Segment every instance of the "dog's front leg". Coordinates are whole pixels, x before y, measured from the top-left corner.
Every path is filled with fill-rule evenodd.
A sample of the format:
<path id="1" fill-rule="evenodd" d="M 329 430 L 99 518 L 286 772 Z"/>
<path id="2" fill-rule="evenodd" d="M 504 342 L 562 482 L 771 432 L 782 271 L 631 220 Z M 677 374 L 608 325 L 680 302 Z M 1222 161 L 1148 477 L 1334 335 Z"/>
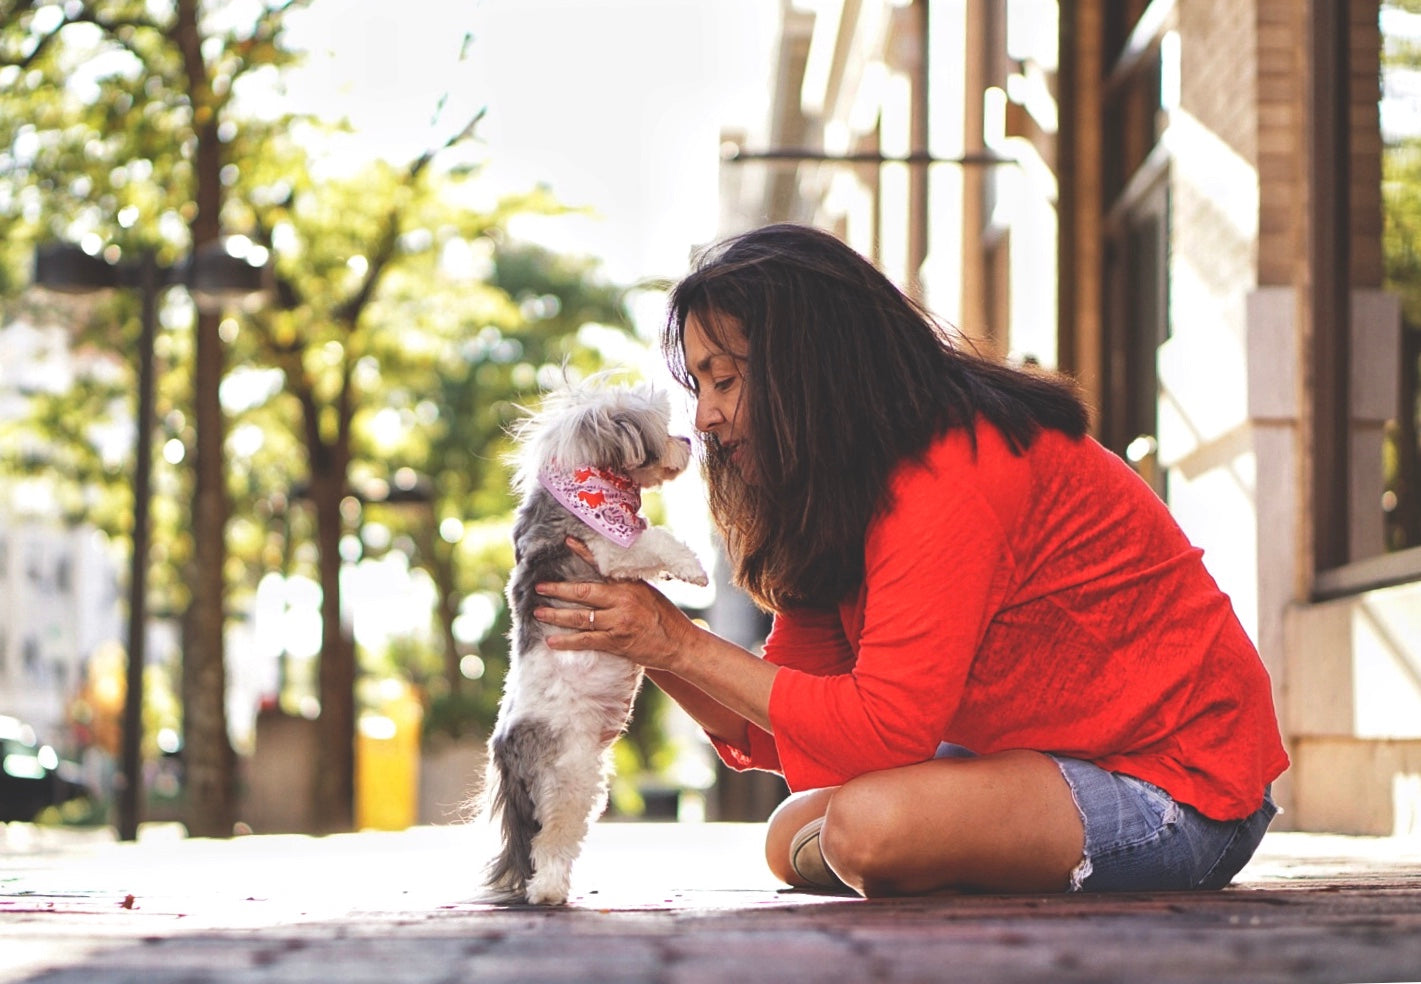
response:
<path id="1" fill-rule="evenodd" d="M 656 579 L 670 577 L 701 586 L 708 584 L 708 578 L 699 560 L 691 549 L 660 527 L 651 527 L 645 531 L 631 547 L 623 548 L 599 536 L 588 545 L 603 576 L 614 580 Z"/>

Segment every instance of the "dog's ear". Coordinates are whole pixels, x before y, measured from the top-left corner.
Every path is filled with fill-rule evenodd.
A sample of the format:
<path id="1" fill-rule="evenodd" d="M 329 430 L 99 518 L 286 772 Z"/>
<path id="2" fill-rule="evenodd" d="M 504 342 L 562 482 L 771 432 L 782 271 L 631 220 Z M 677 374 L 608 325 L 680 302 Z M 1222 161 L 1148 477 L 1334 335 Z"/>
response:
<path id="1" fill-rule="evenodd" d="M 641 422 L 636 414 L 617 408 L 610 413 L 610 422 L 614 432 L 613 444 L 617 449 L 620 459 L 617 466 L 626 470 L 633 470 L 649 463 L 654 451 L 642 430 Z"/>
<path id="2" fill-rule="evenodd" d="M 621 465 L 629 471 L 649 465 L 657 459 L 657 447 L 642 426 L 642 418 L 635 414 L 620 414 L 612 414 L 612 422 L 621 434 L 621 443 L 625 458 Z"/>

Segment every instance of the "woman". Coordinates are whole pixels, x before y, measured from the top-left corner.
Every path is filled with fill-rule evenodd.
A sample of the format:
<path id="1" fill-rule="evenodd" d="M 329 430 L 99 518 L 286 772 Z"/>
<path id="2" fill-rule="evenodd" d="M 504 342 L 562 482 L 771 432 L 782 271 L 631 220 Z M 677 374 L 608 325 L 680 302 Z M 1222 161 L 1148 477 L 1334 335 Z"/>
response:
<path id="1" fill-rule="evenodd" d="M 1275 811 L 1268 786 L 1287 767 L 1264 667 L 1224 596 L 1158 497 L 1120 461 L 1087 436 L 1087 412 L 1071 385 L 1057 377 L 998 365 L 958 349 L 936 323 L 857 253 L 824 232 L 780 224 L 747 233 L 706 254 L 671 295 L 664 347 L 673 374 L 693 394 L 713 516 L 725 540 L 736 582 L 775 617 L 762 659 L 698 627 L 647 584 L 547 583 L 539 591 L 589 610 L 541 608 L 540 620 L 578 630 L 549 640 L 558 648 L 604 650 L 634 660 L 702 725 L 727 764 L 781 772 L 793 792 L 768 822 L 766 849 L 771 870 L 789 884 L 876 896 L 952 890 L 1024 892 L 1192 889 L 1225 886 L 1254 852 Z"/>

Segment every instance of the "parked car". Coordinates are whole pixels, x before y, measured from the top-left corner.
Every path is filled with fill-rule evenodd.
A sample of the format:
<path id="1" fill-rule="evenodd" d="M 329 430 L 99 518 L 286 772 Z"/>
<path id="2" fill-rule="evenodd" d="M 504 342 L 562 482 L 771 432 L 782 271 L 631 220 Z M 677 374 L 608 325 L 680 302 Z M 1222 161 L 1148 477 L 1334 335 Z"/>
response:
<path id="1" fill-rule="evenodd" d="M 89 796 L 88 790 L 72 776 L 72 765 L 62 762 L 52 746 L 39 743 L 32 727 L 13 717 L 0 715 L 0 822 L 34 821 L 45 809 Z"/>

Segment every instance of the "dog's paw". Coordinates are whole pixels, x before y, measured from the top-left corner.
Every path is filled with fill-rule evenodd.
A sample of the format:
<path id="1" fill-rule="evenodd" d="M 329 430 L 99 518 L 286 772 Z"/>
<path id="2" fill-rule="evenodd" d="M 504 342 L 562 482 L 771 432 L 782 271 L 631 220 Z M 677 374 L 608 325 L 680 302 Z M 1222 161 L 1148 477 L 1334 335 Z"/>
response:
<path id="1" fill-rule="evenodd" d="M 536 877 L 527 886 L 526 899 L 529 904 L 549 906 L 566 904 L 569 892 L 569 886 L 566 881 L 542 880 Z"/>
<path id="2" fill-rule="evenodd" d="M 660 578 L 677 580 L 703 587 L 710 582 L 704 568 L 697 557 L 688 550 L 683 549 L 663 559 L 659 574 Z"/>
<path id="3" fill-rule="evenodd" d="M 699 563 L 673 565 L 663 572 L 663 577 L 681 581 L 698 586 L 706 586 L 709 582 L 708 576 Z"/>
<path id="4" fill-rule="evenodd" d="M 652 580 L 676 580 L 699 586 L 706 586 L 710 582 L 704 571 L 697 565 L 663 565 L 655 567 L 637 568 L 619 572 L 609 580 L 625 581 Z"/>

